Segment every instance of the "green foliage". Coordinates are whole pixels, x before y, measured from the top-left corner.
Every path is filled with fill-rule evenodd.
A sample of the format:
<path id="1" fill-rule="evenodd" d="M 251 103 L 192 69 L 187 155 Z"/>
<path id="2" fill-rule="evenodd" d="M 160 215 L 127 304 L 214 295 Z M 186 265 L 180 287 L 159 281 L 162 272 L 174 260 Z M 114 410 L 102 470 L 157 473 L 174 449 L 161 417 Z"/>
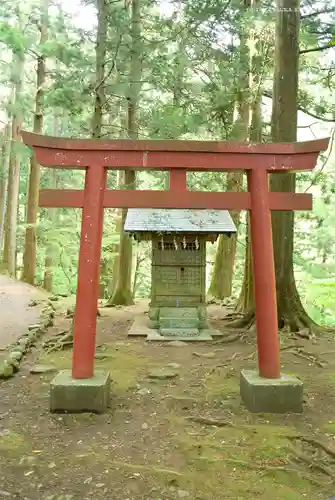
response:
<path id="1" fill-rule="evenodd" d="M 138 118 L 139 138 L 226 140 L 234 139 L 233 114 L 237 93 L 246 90 L 238 88 L 241 63 L 239 40 L 242 27 L 249 33 L 256 33 L 253 47 L 261 58 L 261 92 L 268 96 L 272 91 L 275 8 L 270 0 L 262 0 L 260 8 L 246 10 L 239 0 L 228 2 L 184 0 L 169 3 L 173 12 L 165 12 L 159 1 L 141 0 L 142 60 L 142 73 Z M 39 45 L 39 26 L 40 0 L 28 0 L 24 5 L 17 0 L 3 0 L 0 6 L 0 40 L 2 53 L 0 64 L 0 87 L 3 115 L 9 117 L 20 111 L 24 117 L 24 129 L 31 129 L 36 89 L 36 61 L 41 52 L 47 57 L 47 81 L 44 99 L 44 132 L 49 135 L 90 137 L 94 101 L 97 90 L 95 59 L 96 26 L 94 18 L 85 28 L 79 26 L 74 14 L 69 15 L 61 4 L 53 4 L 49 11 L 49 37 L 43 45 Z M 298 190 L 312 192 L 315 200 L 313 213 L 296 214 L 294 259 L 301 295 L 315 321 L 334 323 L 335 314 L 332 299 L 334 292 L 335 217 L 333 208 L 335 189 L 335 160 L 333 152 L 328 161 L 322 160 L 314 173 L 298 175 Z M 109 2 L 105 79 L 99 87 L 104 91 L 102 137 L 127 137 L 127 99 L 129 91 L 131 32 L 131 17 L 129 2 Z M 81 212 L 73 209 L 58 209 L 54 211 L 42 209 L 38 221 L 38 283 L 43 284 L 46 255 L 52 257 L 53 287 L 55 292 L 74 293 L 76 288 Z M 331 120 L 335 103 L 334 82 L 334 57 L 327 50 L 302 53 L 300 64 L 299 106 L 316 116 Z M 306 0 L 302 4 L 301 47 L 303 51 L 327 45 L 334 46 L 334 12 L 319 17 L 310 13 L 326 9 L 329 2 L 319 0 L 312 5 Z M 18 268 L 22 261 L 30 151 L 18 144 L 12 151 L 21 158 L 20 197 L 18 247 Z M 103 279 L 106 288 L 112 275 L 113 261 L 117 251 L 118 239 L 115 226 L 115 212 L 105 210 L 102 264 L 108 270 Z M 133 267 L 136 271 L 136 296 L 148 296 L 150 288 L 150 244 L 134 245 Z M 189 188 L 195 190 L 220 191 L 225 190 L 226 176 L 220 173 L 188 173 Z M 166 189 L 168 180 L 165 172 L 139 172 L 137 176 L 137 189 Z M 234 294 L 238 294 L 243 275 L 245 223 L 243 214 L 239 230 L 234 288 Z M 83 189 L 84 172 L 60 170 L 57 174 L 57 188 Z M 15 59 L 18 55 L 25 58 L 24 89 L 16 105 L 10 97 L 15 77 Z M 52 187 L 52 174 L 46 169 L 42 169 L 41 187 Z M 264 141 L 268 140 L 267 122 L 270 109 L 264 102 Z M 211 269 L 215 246 L 208 245 L 208 274 Z M 109 173 L 108 188 L 116 187 L 116 175 Z M 83 11 L 93 2 L 84 2 Z"/>
<path id="2" fill-rule="evenodd" d="M 8 22 L 0 21 L 0 39 L 2 43 L 3 43 L 16 54 L 20 54 L 23 53 L 27 46 L 27 43 L 24 34 L 19 28 L 12 27 Z"/>
<path id="3" fill-rule="evenodd" d="M 326 324 L 335 326 L 335 278 L 328 278 L 330 279 L 318 280 L 314 280 L 309 283 L 306 292 L 305 300 L 311 317 L 319 324 Z"/>

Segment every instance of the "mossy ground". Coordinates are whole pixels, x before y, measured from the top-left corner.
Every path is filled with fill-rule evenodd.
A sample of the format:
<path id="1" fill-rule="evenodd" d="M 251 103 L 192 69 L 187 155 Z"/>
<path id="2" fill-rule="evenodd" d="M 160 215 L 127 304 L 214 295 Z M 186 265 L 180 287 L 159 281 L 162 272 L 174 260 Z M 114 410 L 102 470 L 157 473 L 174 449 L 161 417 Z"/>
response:
<path id="1" fill-rule="evenodd" d="M 96 367 L 110 372 L 113 381 L 111 407 L 104 415 L 76 414 L 50 414 L 48 410 L 49 383 L 53 375 L 29 375 L 29 367 L 35 362 L 53 365 L 60 369 L 71 366 L 71 351 L 46 354 L 38 348 L 26 362 L 19 375 L 1 384 L 0 417 L 0 469 L 2 477 L 1 488 L 13 498 L 26 498 L 30 500 L 45 500 L 52 495 L 71 494 L 73 500 L 99 499 L 118 500 L 176 500 L 183 498 L 194 500 L 295 500 L 302 499 L 325 500 L 335 494 L 334 478 L 312 464 L 318 464 L 335 474 L 335 459 L 310 445 L 303 447 L 299 441 L 292 438 L 302 435 L 316 438 L 332 448 L 335 434 L 334 404 L 334 365 L 330 362 L 324 368 L 295 356 L 290 350 L 283 351 L 282 360 L 286 372 L 298 376 L 305 382 L 306 402 L 303 415 L 251 415 L 241 405 L 239 395 L 239 375 L 241 367 L 253 368 L 256 362 L 250 355 L 255 349 L 253 339 L 249 343 L 188 345 L 184 347 L 150 344 L 141 339 L 128 341 L 126 336 L 132 310 L 109 309 L 99 322 Z M 179 376 L 172 380 L 152 380 L 147 376 L 150 369 L 169 365 L 174 362 Z M 193 421 L 188 417 L 203 417 L 220 420 L 223 427 Z M 313 347 L 321 352 L 335 347 L 330 339 Z M 311 460 L 312 465 L 296 460 L 296 449 Z M 214 358 L 194 356 L 198 353 L 215 352 Z M 57 318 L 58 326 L 63 327 L 65 319 Z"/>

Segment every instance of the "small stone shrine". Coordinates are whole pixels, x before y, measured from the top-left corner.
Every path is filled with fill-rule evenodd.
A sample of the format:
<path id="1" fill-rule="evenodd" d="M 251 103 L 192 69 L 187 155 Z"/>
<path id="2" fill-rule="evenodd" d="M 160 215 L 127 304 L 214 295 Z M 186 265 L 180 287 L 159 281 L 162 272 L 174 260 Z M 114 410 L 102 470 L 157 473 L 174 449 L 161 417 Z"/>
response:
<path id="1" fill-rule="evenodd" d="M 206 296 L 206 242 L 215 242 L 220 234 L 224 234 L 229 237 L 236 232 L 236 228 L 228 211 L 216 210 L 150 209 L 129 209 L 125 224 L 125 231 L 129 233 L 138 241 L 152 240 L 151 297 L 149 314 L 150 322 L 150 327 L 158 332 L 157 340 L 161 339 L 172 340 L 178 339 L 191 340 L 206 340 L 211 338 L 207 323 Z"/>

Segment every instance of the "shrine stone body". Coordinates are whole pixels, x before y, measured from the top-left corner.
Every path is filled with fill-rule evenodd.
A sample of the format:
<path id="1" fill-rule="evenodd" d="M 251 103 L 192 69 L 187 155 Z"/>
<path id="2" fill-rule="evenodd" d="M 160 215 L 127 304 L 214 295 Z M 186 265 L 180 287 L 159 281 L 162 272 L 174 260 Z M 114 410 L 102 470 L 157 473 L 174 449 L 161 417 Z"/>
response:
<path id="1" fill-rule="evenodd" d="M 214 243 L 221 233 L 229 237 L 236 232 L 236 228 L 228 211 L 218 210 L 142 209 L 138 210 L 129 209 L 125 224 L 125 231 L 131 234 L 137 241 L 152 240 L 151 291 L 151 297 L 149 315 L 149 326 L 157 331 L 164 338 L 206 339 L 211 340 L 207 322 L 206 299 L 206 242 Z"/>

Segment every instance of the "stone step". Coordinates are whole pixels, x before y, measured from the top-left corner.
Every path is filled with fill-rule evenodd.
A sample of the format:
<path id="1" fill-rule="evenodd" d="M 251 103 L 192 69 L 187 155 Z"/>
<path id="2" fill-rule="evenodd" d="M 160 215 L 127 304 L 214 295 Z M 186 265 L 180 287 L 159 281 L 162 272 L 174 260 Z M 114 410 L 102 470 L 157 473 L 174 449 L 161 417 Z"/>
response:
<path id="1" fill-rule="evenodd" d="M 184 338 L 197 337 L 201 334 L 197 328 L 161 328 L 159 331 L 160 335 L 164 337 L 173 337 Z"/>
<path id="2" fill-rule="evenodd" d="M 189 307 L 188 308 L 182 307 L 161 307 L 160 310 L 160 319 L 163 318 L 196 318 L 198 317 L 198 313 L 197 308 L 193 308 Z"/>
<path id="3" fill-rule="evenodd" d="M 197 317 L 195 318 L 189 318 L 171 317 L 167 317 L 161 318 L 160 316 L 159 323 L 160 328 L 169 329 L 198 329 L 199 325 L 199 321 Z"/>

